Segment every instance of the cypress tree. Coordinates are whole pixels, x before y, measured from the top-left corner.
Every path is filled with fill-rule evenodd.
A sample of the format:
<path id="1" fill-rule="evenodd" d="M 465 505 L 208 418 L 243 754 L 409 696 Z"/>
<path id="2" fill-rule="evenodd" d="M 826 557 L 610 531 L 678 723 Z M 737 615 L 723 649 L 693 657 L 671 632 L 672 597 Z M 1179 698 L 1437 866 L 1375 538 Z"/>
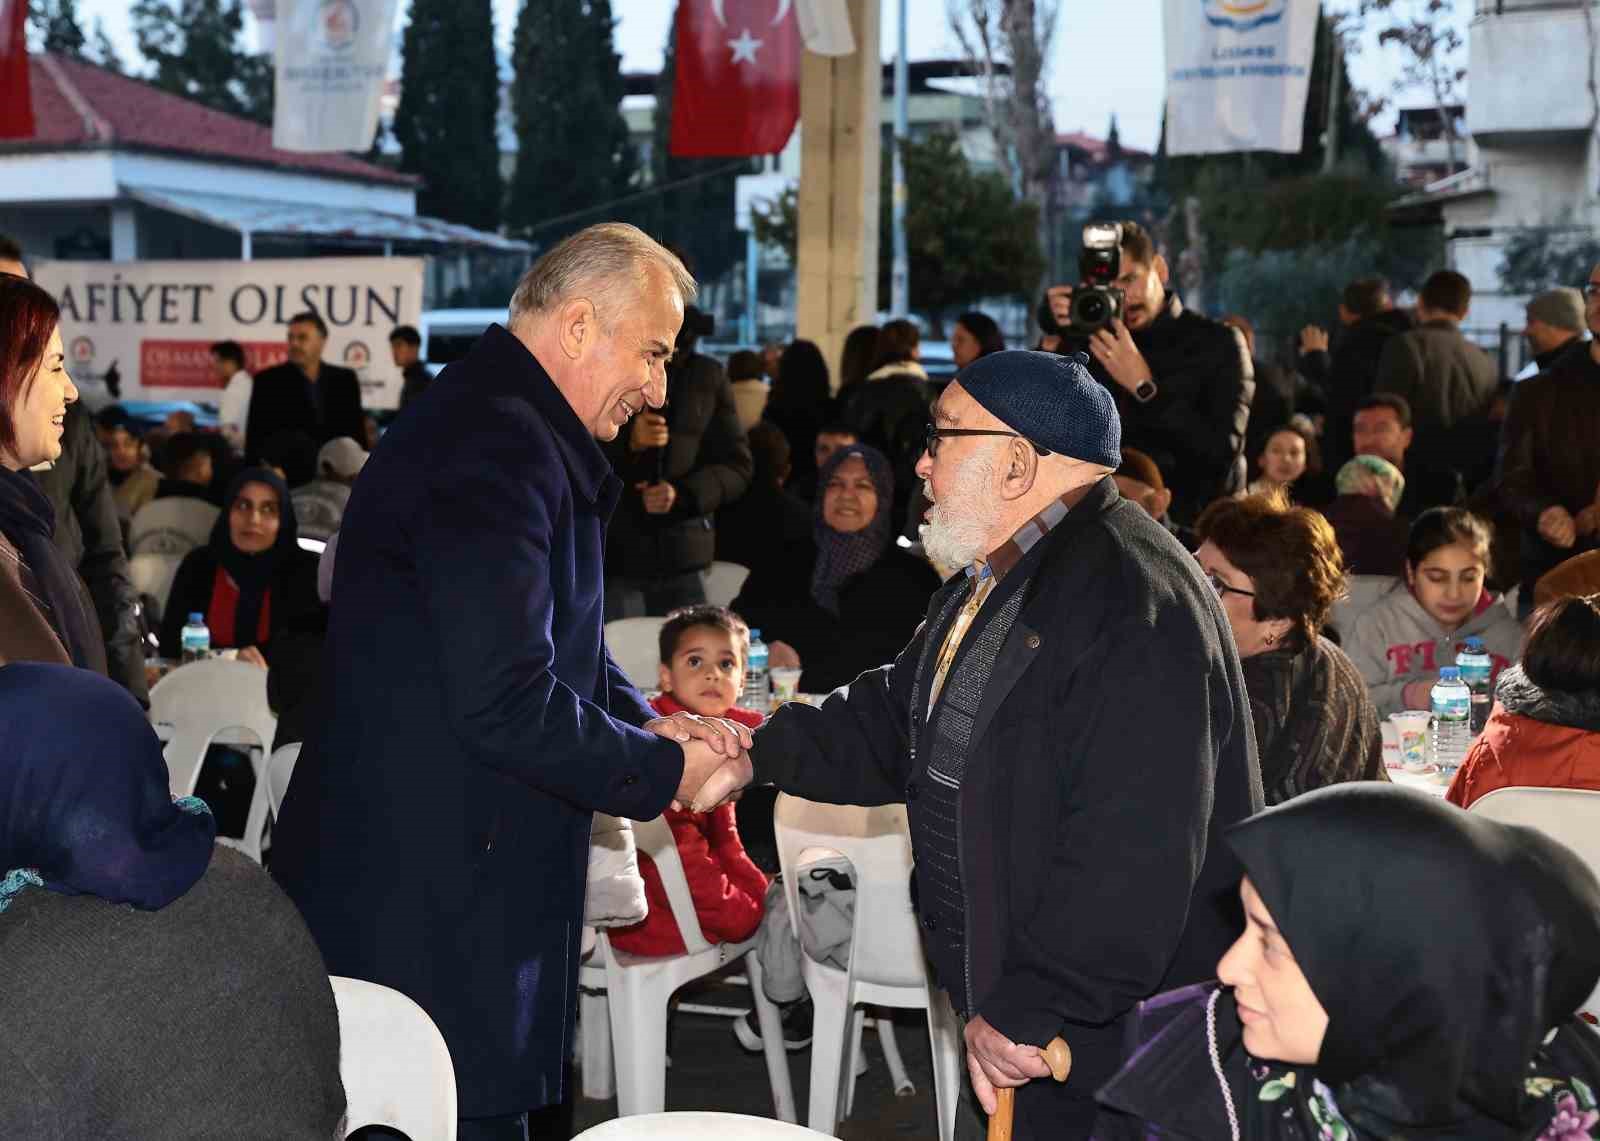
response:
<path id="1" fill-rule="evenodd" d="M 425 182 L 418 192 L 418 212 L 491 232 L 499 227 L 503 197 L 497 124 L 500 80 L 495 48 L 491 0 L 413 0 L 402 44 L 402 91 L 394 122 L 394 134 L 402 149 L 400 170 L 421 175 Z"/>
<path id="2" fill-rule="evenodd" d="M 86 38 L 78 17 L 77 0 L 31 0 L 28 19 L 42 36 L 44 51 L 80 58 L 85 58 Z"/>
<path id="3" fill-rule="evenodd" d="M 270 123 L 272 111 L 271 88 L 272 63 L 267 56 L 248 53 L 242 42 L 243 17 L 240 0 L 175 0 L 137 0 L 131 11 L 136 38 L 141 54 L 155 66 L 154 85 L 218 110 Z"/>
<path id="4" fill-rule="evenodd" d="M 624 92 L 619 56 L 613 45 L 614 20 L 610 0 L 524 0 L 514 35 L 512 99 L 519 149 L 507 211 L 509 227 L 543 246 L 591 223 L 627 216 L 627 206 L 606 206 L 633 191 L 636 159 L 620 106 Z"/>

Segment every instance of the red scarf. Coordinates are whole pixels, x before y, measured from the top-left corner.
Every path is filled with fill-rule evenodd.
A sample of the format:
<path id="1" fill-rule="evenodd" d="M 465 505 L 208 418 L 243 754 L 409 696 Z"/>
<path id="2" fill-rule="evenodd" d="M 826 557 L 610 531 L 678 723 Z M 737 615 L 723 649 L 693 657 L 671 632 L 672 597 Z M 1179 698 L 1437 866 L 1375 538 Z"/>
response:
<path id="1" fill-rule="evenodd" d="M 270 640 L 271 622 L 271 588 L 263 592 L 255 637 L 251 638 L 236 631 L 236 616 L 240 598 L 239 587 L 220 565 L 215 572 L 210 601 L 206 616 L 212 647 L 229 648 L 249 646 L 263 646 Z"/>

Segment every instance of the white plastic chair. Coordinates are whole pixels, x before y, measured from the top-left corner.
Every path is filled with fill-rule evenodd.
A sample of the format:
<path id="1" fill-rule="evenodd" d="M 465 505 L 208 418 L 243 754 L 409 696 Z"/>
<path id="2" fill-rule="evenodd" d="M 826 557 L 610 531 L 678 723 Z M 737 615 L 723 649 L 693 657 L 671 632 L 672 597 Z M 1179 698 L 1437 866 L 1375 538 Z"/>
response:
<path id="1" fill-rule="evenodd" d="M 800 929 L 797 870 L 808 851 L 838 852 L 853 865 L 856 890 L 849 970 L 842 971 L 801 955 L 802 973 L 814 1005 L 812 1054 L 808 1127 L 830 1135 L 852 1108 L 861 1024 L 857 1004 L 927 1010 L 933 1062 L 939 1138 L 952 1141 L 961 1078 L 959 1031 L 945 996 L 931 985 L 909 893 L 912 853 L 905 806 L 891 805 L 870 808 L 821 804 L 782 794 L 776 801 L 774 825 L 787 902 L 796 932 Z M 886 1053 L 893 1048 L 892 1031 L 884 1019 L 877 1020 Z"/>
<path id="2" fill-rule="evenodd" d="M 275 820 L 281 813 L 281 806 L 291 780 L 301 749 L 301 743 L 295 742 L 284 746 L 273 753 L 267 762 L 266 775 L 267 793 L 272 816 Z"/>
<path id="3" fill-rule="evenodd" d="M 605 637 L 607 646 L 618 665 L 638 689 L 652 690 L 657 689 L 659 656 L 659 633 L 666 620 L 662 617 L 635 617 L 614 620 L 605 624 Z"/>
<path id="4" fill-rule="evenodd" d="M 216 658 L 181 666 L 163 677 L 150 692 L 151 721 L 166 740 L 164 751 L 172 796 L 192 795 L 209 745 L 228 730 L 243 729 L 258 739 L 261 748 L 250 750 L 256 783 L 247 815 L 243 839 L 237 843 L 220 838 L 259 863 L 269 802 L 264 757 L 276 733 L 277 719 L 267 702 L 266 671 L 248 663 Z"/>
<path id="5" fill-rule="evenodd" d="M 182 556 L 191 550 L 208 543 L 213 526 L 220 513 L 219 508 L 203 500 L 186 495 L 152 500 L 137 511 L 129 523 L 129 550 L 134 555 L 150 553 Z"/>
<path id="6" fill-rule="evenodd" d="M 1535 829 L 1569 848 L 1600 877 L 1600 790 L 1538 787 L 1509 787 L 1495 790 L 1474 801 L 1468 810 L 1502 823 L 1524 825 Z M 1579 1008 L 1582 1013 L 1600 1020 L 1600 985 Z"/>
<path id="7" fill-rule="evenodd" d="M 613 948 L 606 931 L 599 932 L 599 954 L 604 965 L 619 1112 L 623 1116 L 660 1113 L 665 1105 L 666 1055 L 669 1000 L 679 987 L 743 959 L 761 1033 L 777 1117 L 788 1122 L 797 1118 L 778 1010 L 764 992 L 759 957 L 748 954 L 755 942 L 710 944 L 703 935 L 669 824 L 661 817 L 633 824 L 637 850 L 654 861 L 687 951 L 682 955 L 657 957 L 640 957 Z"/>
<path id="8" fill-rule="evenodd" d="M 689 1111 L 616 1118 L 593 1127 L 576 1136 L 572 1141 L 706 1141 L 716 1137 L 728 1141 L 815 1141 L 820 1135 L 809 1129 L 772 1119 L 717 1112 Z"/>
<path id="9" fill-rule="evenodd" d="M 738 595 L 750 572 L 749 568 L 737 563 L 715 560 L 702 574 L 707 602 L 714 605 L 729 606 Z"/>
<path id="10" fill-rule="evenodd" d="M 456 1083 L 451 1057 L 443 1037 L 425 1011 L 403 993 L 371 982 L 331 975 L 330 980 L 338 1009 L 341 1040 L 341 1076 L 348 1100 L 346 1136 L 366 1126 L 380 1126 L 401 1131 L 413 1141 L 454 1141 L 457 1129 Z"/>
<path id="11" fill-rule="evenodd" d="M 1334 603 L 1329 621 L 1347 639 L 1356 619 L 1372 607 L 1401 580 L 1394 577 L 1371 575 L 1351 575 L 1346 579 L 1347 596 Z"/>
<path id="12" fill-rule="evenodd" d="M 147 596 L 154 600 L 160 612 L 164 612 L 175 576 L 182 561 L 183 555 L 151 553 L 133 555 L 129 560 L 130 579 L 137 593 L 142 597 Z"/>

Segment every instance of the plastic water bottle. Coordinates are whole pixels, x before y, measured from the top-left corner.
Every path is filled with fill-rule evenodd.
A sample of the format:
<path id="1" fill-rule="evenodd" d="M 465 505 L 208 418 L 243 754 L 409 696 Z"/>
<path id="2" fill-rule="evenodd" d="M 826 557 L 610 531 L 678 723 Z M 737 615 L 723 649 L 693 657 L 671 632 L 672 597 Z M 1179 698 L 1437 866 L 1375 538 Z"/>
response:
<path id="1" fill-rule="evenodd" d="M 205 623 L 203 613 L 189 613 L 187 623 L 181 630 L 181 663 L 186 664 L 207 659 L 210 654 L 210 632 Z"/>
<path id="2" fill-rule="evenodd" d="M 768 648 L 760 637 L 761 631 L 753 628 L 750 632 L 750 643 L 746 658 L 743 687 L 739 703 L 742 707 L 762 713 L 770 712 L 772 696 Z"/>
<path id="3" fill-rule="evenodd" d="M 1456 663 L 1462 679 L 1471 691 L 1471 732 L 1474 737 L 1481 733 L 1487 724 L 1493 699 L 1491 681 L 1493 662 L 1480 637 L 1472 636 L 1466 639 L 1463 652 L 1457 654 Z"/>
<path id="4" fill-rule="evenodd" d="M 1439 681 L 1431 689 L 1431 704 L 1434 760 L 1442 776 L 1449 778 L 1460 767 L 1472 738 L 1471 725 L 1471 691 L 1461 679 L 1458 667 L 1446 667 L 1441 670 Z"/>

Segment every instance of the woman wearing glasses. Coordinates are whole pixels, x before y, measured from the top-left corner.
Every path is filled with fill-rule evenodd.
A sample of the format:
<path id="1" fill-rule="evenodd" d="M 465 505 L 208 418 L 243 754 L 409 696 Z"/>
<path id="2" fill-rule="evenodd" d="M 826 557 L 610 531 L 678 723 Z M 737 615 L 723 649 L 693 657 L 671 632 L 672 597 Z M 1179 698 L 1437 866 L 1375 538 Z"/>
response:
<path id="1" fill-rule="evenodd" d="M 1378 716 L 1359 671 L 1342 650 L 1319 634 L 1344 583 L 1343 559 L 1330 524 L 1313 510 L 1289 507 L 1281 492 L 1216 502 L 1202 514 L 1195 529 L 1202 542 L 1195 556 L 1216 593 L 1233 631 L 1252 708 L 1265 800 L 1271 806 L 1318 787 L 1353 780 L 1385 780 Z"/>

